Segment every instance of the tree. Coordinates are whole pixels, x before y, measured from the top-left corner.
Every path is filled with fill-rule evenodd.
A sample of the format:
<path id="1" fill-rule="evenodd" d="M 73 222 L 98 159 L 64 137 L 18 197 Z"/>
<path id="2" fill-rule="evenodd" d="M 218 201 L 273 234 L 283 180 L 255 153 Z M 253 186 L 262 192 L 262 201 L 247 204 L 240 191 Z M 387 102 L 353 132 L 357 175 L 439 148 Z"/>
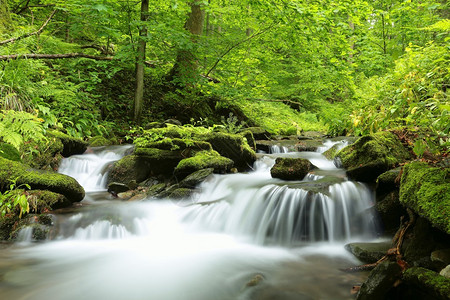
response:
<path id="1" fill-rule="evenodd" d="M 149 7 L 149 0 L 142 0 L 141 5 L 141 16 L 140 18 L 142 23 L 139 32 L 139 37 L 137 53 L 136 68 L 136 86 L 134 104 L 134 119 L 135 123 L 139 123 L 140 121 L 143 108 L 144 81 L 144 67 L 146 46 L 147 26 L 143 23 L 147 21 L 148 17 Z"/>

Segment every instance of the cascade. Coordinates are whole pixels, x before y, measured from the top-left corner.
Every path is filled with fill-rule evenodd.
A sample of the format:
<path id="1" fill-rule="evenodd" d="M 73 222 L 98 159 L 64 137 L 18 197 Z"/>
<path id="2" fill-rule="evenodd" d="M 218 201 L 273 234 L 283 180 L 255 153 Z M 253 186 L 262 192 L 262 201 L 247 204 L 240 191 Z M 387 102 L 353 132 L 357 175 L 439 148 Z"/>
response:
<path id="1" fill-rule="evenodd" d="M 126 203 L 104 199 L 100 204 L 83 206 L 72 213 L 56 215 L 52 241 L 25 246 L 10 252 L 8 260 L 22 266 L 7 268 L 4 277 L 5 285 L 0 285 L 0 293 L 11 299 L 138 299 L 220 299 L 264 299 L 266 292 L 277 299 L 290 299 L 292 294 L 299 298 L 348 299 L 348 290 L 342 288 L 342 281 L 354 275 L 340 274 L 337 268 L 357 264 L 353 257 L 342 248 L 345 243 L 356 238 L 367 240 L 375 238 L 375 222 L 368 210 L 373 200 L 372 192 L 364 184 L 347 180 L 344 171 L 317 153 L 287 153 L 282 155 L 306 158 L 319 168 L 297 182 L 288 182 L 271 178 L 270 169 L 275 162 L 276 155 L 266 154 L 255 162 L 253 171 L 245 174 L 212 175 L 200 185 L 189 206 L 180 206 L 170 199 L 150 199 L 137 203 Z M 130 146 L 97 149 L 93 152 L 64 159 L 60 172 L 76 178 L 86 190 L 88 195 L 105 189 L 107 166 L 130 150 Z M 253 278 L 262 278 L 261 288 L 251 289 L 249 283 Z M 302 188 L 303 184 L 314 185 L 318 183 L 319 189 Z M 31 232 L 24 230 L 22 239 L 29 240 Z M 329 178 L 331 183 L 320 186 Z M 21 262 L 33 261 L 32 266 Z M 360 281 L 355 274 L 354 282 Z"/>
<path id="2" fill-rule="evenodd" d="M 269 150 L 271 151 L 269 152 L 273 154 L 278 153 L 288 153 L 289 151 L 287 147 L 278 145 L 271 145 Z"/>

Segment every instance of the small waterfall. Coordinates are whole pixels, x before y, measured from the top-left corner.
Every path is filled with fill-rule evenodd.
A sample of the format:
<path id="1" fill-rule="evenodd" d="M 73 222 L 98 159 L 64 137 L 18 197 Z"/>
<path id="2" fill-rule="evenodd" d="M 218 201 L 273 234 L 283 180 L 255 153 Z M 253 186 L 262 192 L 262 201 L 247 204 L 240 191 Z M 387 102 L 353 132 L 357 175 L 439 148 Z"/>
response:
<path id="1" fill-rule="evenodd" d="M 29 226 L 27 226 L 19 231 L 17 237 L 17 242 L 22 243 L 26 243 L 24 244 L 31 243 L 33 240 L 33 227 Z"/>
<path id="2" fill-rule="evenodd" d="M 269 153 L 273 154 L 284 153 L 288 153 L 289 151 L 287 147 L 278 145 L 271 145 L 270 147 L 270 151 Z"/>
<path id="3" fill-rule="evenodd" d="M 331 148 L 336 145 L 337 149 L 336 150 L 338 151 L 348 145 L 348 141 L 345 140 L 337 141 L 326 140 L 323 144 L 323 146 L 318 147 L 316 151 L 316 152 L 323 153 Z"/>
<path id="4" fill-rule="evenodd" d="M 131 145 L 127 145 L 123 146 L 115 146 L 97 149 L 90 149 L 91 153 L 87 153 L 82 155 L 76 155 L 63 159 L 59 168 L 58 172 L 62 174 L 68 175 L 74 178 L 82 185 L 86 192 L 104 191 L 106 190 L 107 168 L 111 163 L 118 160 L 124 156 L 132 147 Z"/>

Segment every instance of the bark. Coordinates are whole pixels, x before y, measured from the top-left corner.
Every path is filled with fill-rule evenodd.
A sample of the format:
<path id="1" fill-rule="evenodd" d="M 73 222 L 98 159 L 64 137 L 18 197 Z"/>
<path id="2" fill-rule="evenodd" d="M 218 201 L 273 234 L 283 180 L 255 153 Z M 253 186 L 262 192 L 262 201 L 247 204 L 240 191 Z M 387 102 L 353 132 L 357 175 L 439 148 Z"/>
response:
<path id="1" fill-rule="evenodd" d="M 140 29 L 139 33 L 140 37 L 138 44 L 137 54 L 136 71 L 136 86 L 134 104 L 134 120 L 137 125 L 140 121 L 143 109 L 144 82 L 144 70 L 145 58 L 146 42 L 144 38 L 147 36 L 147 28 L 144 24 Z M 146 21 L 148 17 L 149 7 L 149 0 L 142 0 L 141 5 L 141 21 Z"/>
<path id="2" fill-rule="evenodd" d="M 26 34 L 15 38 L 11 38 L 7 40 L 1 41 L 0 40 L 0 45 L 4 45 L 5 44 L 14 42 L 31 36 L 40 34 L 43 30 L 48 24 L 57 11 L 55 9 L 37 31 L 29 33 Z M 3 0 L 0 0 L 1 1 Z"/>
<path id="3" fill-rule="evenodd" d="M 183 83 L 187 83 L 196 77 L 197 73 L 198 65 L 198 61 L 194 53 L 188 50 L 182 49 L 178 52 L 176 61 L 168 77 L 169 81 L 176 79 Z M 202 5 L 197 3 L 194 1 L 190 3 L 191 11 L 185 24 L 185 29 L 191 33 L 191 39 L 195 44 L 203 31 L 203 26 L 205 14 L 204 10 L 202 10 Z"/>

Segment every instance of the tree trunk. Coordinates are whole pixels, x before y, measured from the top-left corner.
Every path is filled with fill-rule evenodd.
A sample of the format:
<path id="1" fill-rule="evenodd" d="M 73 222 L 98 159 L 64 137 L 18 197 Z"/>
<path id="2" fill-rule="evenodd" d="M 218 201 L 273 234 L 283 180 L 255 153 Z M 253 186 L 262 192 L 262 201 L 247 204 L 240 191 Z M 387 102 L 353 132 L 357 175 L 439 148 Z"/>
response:
<path id="1" fill-rule="evenodd" d="M 0 32 L 3 32 L 8 30 L 10 26 L 11 22 L 10 14 L 8 5 L 7 0 L 0 0 Z"/>
<path id="2" fill-rule="evenodd" d="M 145 38 L 147 35 L 147 27 L 143 24 L 139 31 L 140 39 L 138 43 L 137 55 L 136 68 L 136 86 L 134 104 L 134 122 L 138 124 L 140 121 L 143 109 L 144 80 L 144 69 L 145 57 L 146 43 Z M 148 17 L 149 7 L 149 0 L 142 0 L 141 5 L 141 21 L 146 21 Z"/>
<path id="3" fill-rule="evenodd" d="M 198 62 L 196 57 L 194 53 L 188 50 L 182 49 L 178 51 L 178 52 L 175 64 L 170 73 L 168 78 L 170 82 L 176 80 L 178 84 L 181 83 L 188 86 L 192 86 L 192 81 L 195 81 L 196 73 L 198 66 Z M 203 32 L 203 26 L 205 14 L 204 10 L 202 10 L 202 5 L 197 3 L 194 1 L 190 3 L 191 11 L 185 24 L 185 29 L 191 33 L 191 38 L 194 43 L 196 43 L 198 38 Z"/>

